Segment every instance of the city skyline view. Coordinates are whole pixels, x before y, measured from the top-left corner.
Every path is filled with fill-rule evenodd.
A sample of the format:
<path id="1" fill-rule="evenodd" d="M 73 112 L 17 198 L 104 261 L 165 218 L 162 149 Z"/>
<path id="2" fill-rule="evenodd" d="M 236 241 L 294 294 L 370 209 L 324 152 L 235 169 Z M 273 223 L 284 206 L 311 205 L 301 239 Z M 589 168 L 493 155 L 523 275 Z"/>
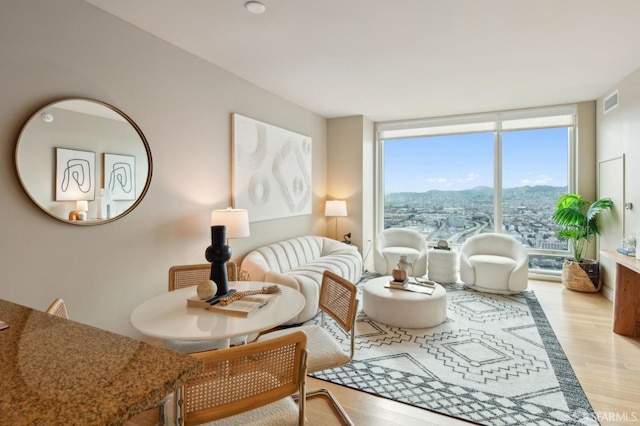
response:
<path id="1" fill-rule="evenodd" d="M 403 228 L 412 229 L 420 233 L 428 243 L 434 245 L 439 240 L 445 240 L 453 247 L 460 246 L 471 236 L 488 232 L 496 232 L 493 211 L 493 191 L 486 187 L 478 187 L 470 190 L 450 191 L 433 190 L 422 193 L 396 193 L 385 195 L 384 212 L 384 228 Z M 548 255 L 529 255 L 529 269 L 560 271 L 566 254 L 557 254 L 568 249 L 567 242 L 556 237 L 557 226 L 552 220 L 556 199 L 567 191 L 567 187 L 534 186 L 506 189 L 503 194 L 502 219 L 502 229 L 498 231 L 513 236 L 525 246 L 543 252 L 549 251 Z"/>

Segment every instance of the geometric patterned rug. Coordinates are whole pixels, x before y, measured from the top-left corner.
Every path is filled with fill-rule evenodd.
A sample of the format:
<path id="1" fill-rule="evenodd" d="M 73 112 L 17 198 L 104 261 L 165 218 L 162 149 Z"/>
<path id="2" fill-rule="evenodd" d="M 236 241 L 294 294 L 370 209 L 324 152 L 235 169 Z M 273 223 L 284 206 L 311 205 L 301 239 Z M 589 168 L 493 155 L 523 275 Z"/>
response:
<path id="1" fill-rule="evenodd" d="M 312 374 L 316 378 L 482 425 L 598 425 L 598 421 L 552 329 L 533 292 L 525 291 L 515 295 L 498 295 L 473 291 L 460 284 L 444 284 L 447 294 L 447 320 L 439 326 L 425 329 L 404 329 L 388 326 L 372 320 L 360 310 L 356 322 L 356 353 L 353 361 L 345 366 Z M 326 322 L 337 340 L 348 345 L 348 338 L 330 321 Z M 368 273 L 358 285 L 360 298 L 362 282 L 377 275 Z M 319 315 L 307 323 L 319 323 Z"/>

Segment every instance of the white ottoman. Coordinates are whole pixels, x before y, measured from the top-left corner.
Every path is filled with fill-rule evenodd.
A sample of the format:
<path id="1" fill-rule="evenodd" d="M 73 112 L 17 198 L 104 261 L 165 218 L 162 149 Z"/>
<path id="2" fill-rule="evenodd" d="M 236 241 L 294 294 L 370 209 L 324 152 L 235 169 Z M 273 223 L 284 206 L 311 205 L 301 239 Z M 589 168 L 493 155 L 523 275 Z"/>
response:
<path id="1" fill-rule="evenodd" d="M 427 328 L 436 326 L 445 321 L 447 316 L 446 291 L 441 285 L 437 284 L 434 292 L 430 295 L 395 289 L 385 287 L 393 277 L 387 276 L 370 279 L 363 287 L 363 310 L 367 316 L 376 321 L 392 326 L 404 328 Z"/>
<path id="2" fill-rule="evenodd" d="M 428 250 L 428 279 L 431 280 L 442 283 L 454 283 L 458 281 L 458 254 L 455 250 L 433 249 Z"/>

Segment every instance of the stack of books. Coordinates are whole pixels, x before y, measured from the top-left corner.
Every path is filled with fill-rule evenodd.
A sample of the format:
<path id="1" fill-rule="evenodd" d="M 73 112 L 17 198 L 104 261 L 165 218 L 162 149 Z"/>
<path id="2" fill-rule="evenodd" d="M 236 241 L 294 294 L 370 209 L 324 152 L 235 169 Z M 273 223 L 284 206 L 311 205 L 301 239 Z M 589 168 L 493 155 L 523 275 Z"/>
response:
<path id="1" fill-rule="evenodd" d="M 404 281 L 400 281 L 392 280 L 385 287 L 392 289 L 402 290 L 430 295 L 434 292 L 436 283 L 433 281 L 428 280 L 412 281 L 405 279 Z"/>
<path id="2" fill-rule="evenodd" d="M 392 280 L 389 282 L 389 286 L 390 288 L 405 289 L 409 281 L 406 277 L 403 281 Z"/>
<path id="3" fill-rule="evenodd" d="M 248 295 L 227 305 L 222 305 L 218 303 L 218 300 L 212 301 L 212 299 L 208 300 L 201 300 L 197 296 L 187 299 L 187 307 L 199 307 L 207 309 L 214 312 L 235 316 L 248 317 L 256 313 L 267 306 L 274 301 L 278 294 L 255 294 L 253 295 Z"/>

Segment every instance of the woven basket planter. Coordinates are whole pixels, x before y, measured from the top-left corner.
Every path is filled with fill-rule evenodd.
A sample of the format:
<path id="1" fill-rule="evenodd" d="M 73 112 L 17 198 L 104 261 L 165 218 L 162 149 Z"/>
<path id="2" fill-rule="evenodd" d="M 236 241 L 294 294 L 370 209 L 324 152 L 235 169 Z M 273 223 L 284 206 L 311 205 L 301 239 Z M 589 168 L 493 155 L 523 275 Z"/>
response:
<path id="1" fill-rule="evenodd" d="M 571 260 L 565 260 L 563 264 L 562 273 L 562 283 L 570 290 L 585 292 L 598 292 L 601 287 L 600 270 L 598 261 L 588 259 L 584 259 L 582 263 L 577 263 Z"/>

